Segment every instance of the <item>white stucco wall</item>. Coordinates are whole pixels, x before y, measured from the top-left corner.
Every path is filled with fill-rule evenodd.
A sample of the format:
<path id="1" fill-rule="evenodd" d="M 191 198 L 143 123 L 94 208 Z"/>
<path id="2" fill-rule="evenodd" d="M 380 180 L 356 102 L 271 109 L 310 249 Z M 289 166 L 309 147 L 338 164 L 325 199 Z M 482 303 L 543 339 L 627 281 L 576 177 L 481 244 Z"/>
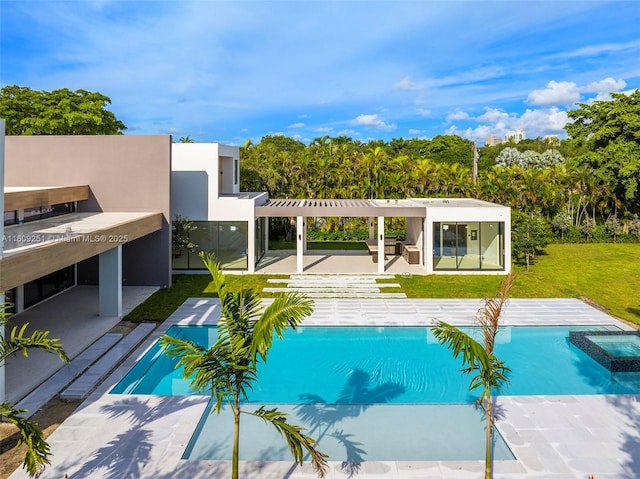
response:
<path id="1" fill-rule="evenodd" d="M 263 205 L 268 200 L 268 193 L 256 194 L 240 193 L 239 178 L 239 147 L 214 143 L 173 143 L 172 148 L 171 201 L 171 215 L 173 220 L 178 214 L 193 221 L 246 221 L 248 233 L 247 243 L 248 271 L 254 273 L 255 227 L 255 205 Z"/>
<path id="2" fill-rule="evenodd" d="M 427 273 L 448 274 L 504 274 L 510 272 L 511 268 L 511 208 L 479 200 L 457 199 L 448 199 L 446 200 L 432 200 L 426 204 L 427 212 L 424 224 L 424 265 Z M 463 270 L 457 271 L 434 271 L 433 264 L 433 224 L 439 222 L 455 222 L 462 223 L 485 222 L 504 222 L 504 261 L 505 267 L 504 271 Z"/>
<path id="3" fill-rule="evenodd" d="M 239 147 L 232 146 L 215 143 L 173 143 L 172 148 L 171 209 L 172 220 L 177 215 L 185 216 L 194 221 L 207 221 L 232 219 L 239 220 L 238 214 L 247 219 L 246 210 L 237 198 L 230 198 L 237 202 L 220 204 L 221 200 L 227 199 L 224 195 L 235 195 L 239 194 L 239 161 Z M 248 202 L 252 210 L 253 202 Z M 249 216 L 253 218 L 253 210 Z"/>

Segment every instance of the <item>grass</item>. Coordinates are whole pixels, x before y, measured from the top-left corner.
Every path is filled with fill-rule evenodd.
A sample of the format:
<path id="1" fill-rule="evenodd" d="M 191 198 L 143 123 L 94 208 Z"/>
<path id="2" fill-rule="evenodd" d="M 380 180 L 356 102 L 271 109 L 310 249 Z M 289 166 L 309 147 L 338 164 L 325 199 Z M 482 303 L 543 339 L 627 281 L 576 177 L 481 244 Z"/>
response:
<path id="1" fill-rule="evenodd" d="M 640 326 L 640 268 L 637 263 L 640 256 L 640 244 L 626 244 L 604 243 L 600 244 L 561 244 L 549 245 L 546 249 L 546 254 L 539 257 L 528 273 L 516 265 L 517 278 L 511 294 L 515 298 L 580 298 L 601 306 L 610 314 L 636 324 Z M 502 276 L 458 275 L 433 275 L 423 276 L 415 275 L 411 277 L 399 276 L 392 281 L 400 283 L 403 292 L 413 298 L 476 298 L 493 296 L 502 280 Z M 133 321 L 163 321 L 189 297 L 213 297 L 209 274 L 195 275 L 175 275 L 173 287 L 156 292 L 152 297 L 132 311 L 125 319 Z M 227 283 L 231 289 L 251 288 L 259 292 L 266 286 L 268 278 L 289 276 L 245 275 L 226 274 Z M 398 288 L 388 288 L 387 292 L 398 292 Z M 343 246 L 346 242 L 334 242 Z"/>
<path id="2" fill-rule="evenodd" d="M 580 298 L 601 306 L 610 314 L 640 325 L 640 298 L 637 293 L 640 289 L 640 268 L 637 260 L 640 256 L 640 244 L 627 244 L 601 243 L 599 244 L 553 244 L 546 247 L 546 254 L 539 256 L 528 274 L 522 267 L 515 266 L 517 276 L 512 292 L 513 298 Z M 398 280 L 407 296 L 417 298 L 469 298 L 493 296 L 501 280 L 501 276 L 452 276 L 431 275 L 427 276 L 398 277 Z"/>
<path id="3" fill-rule="evenodd" d="M 213 291 L 213 287 L 211 283 L 211 277 L 208 272 L 204 274 L 186 274 L 174 275 L 172 287 L 158 291 L 124 317 L 124 319 L 132 322 L 153 321 L 163 321 L 171 314 L 189 297 L 218 297 Z M 226 274 L 225 278 L 228 288 L 235 291 L 243 289 L 252 289 L 257 292 L 261 292 L 266 285 L 268 278 L 288 277 L 288 275 L 272 275 Z"/>

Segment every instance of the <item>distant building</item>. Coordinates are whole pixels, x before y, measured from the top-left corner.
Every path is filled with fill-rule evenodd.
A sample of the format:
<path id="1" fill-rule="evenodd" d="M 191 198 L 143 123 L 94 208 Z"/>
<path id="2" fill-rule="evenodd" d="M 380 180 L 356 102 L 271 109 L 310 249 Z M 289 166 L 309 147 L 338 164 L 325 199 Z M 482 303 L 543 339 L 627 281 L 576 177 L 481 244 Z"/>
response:
<path id="1" fill-rule="evenodd" d="M 515 130 L 507 131 L 505 134 L 505 142 L 507 142 L 511 141 L 515 143 L 519 143 L 521 141 L 526 139 L 526 135 L 524 130 L 517 129 Z"/>
<path id="2" fill-rule="evenodd" d="M 485 146 L 494 146 L 498 145 L 502 143 L 502 141 L 499 137 L 495 135 L 490 135 L 492 136 L 488 136 L 485 140 Z"/>

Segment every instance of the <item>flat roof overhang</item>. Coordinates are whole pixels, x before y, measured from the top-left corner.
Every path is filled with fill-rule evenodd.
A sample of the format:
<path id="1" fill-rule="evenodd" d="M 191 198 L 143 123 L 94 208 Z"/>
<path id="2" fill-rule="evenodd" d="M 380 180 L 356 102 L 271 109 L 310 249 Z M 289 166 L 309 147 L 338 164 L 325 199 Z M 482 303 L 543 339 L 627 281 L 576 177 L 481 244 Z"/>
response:
<path id="1" fill-rule="evenodd" d="M 5 211 L 11 211 L 42 206 L 59 204 L 87 200 L 89 197 L 89 185 L 78 185 L 76 186 L 44 187 L 4 187 L 4 207 Z"/>
<path id="2" fill-rule="evenodd" d="M 390 217 L 426 217 L 426 209 L 424 205 L 417 205 L 409 200 L 377 200 L 343 199 L 270 199 L 263 205 L 255 207 L 256 217 L 375 217 L 379 216 Z"/>
<path id="3" fill-rule="evenodd" d="M 75 213 L 7 227 L 4 232 L 5 242 L 3 256 L 0 262 L 0 289 L 5 291 L 84 260 L 141 237 L 162 229 L 163 223 L 163 213 L 120 213 L 110 212 L 108 213 Z"/>

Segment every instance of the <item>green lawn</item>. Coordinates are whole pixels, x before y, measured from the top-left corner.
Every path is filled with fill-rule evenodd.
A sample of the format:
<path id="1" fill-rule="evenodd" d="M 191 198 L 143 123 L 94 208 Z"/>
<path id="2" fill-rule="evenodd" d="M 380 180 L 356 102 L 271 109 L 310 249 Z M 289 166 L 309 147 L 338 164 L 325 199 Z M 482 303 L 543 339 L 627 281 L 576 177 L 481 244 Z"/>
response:
<path id="1" fill-rule="evenodd" d="M 182 274 L 173 276 L 173 284 L 171 288 L 157 291 L 148 299 L 123 318 L 133 322 L 149 321 L 163 321 L 189 297 L 216 297 L 211 282 L 211 277 L 208 272 L 204 274 Z M 231 290 L 250 289 L 260 292 L 266 286 L 268 278 L 288 277 L 288 275 L 273 275 L 225 274 L 226 284 Z"/>
<path id="2" fill-rule="evenodd" d="M 549 245 L 546 249 L 546 254 L 538 257 L 530 272 L 525 272 L 523 268 L 516 266 L 517 277 L 512 292 L 512 297 L 529 298 L 543 297 L 548 298 L 564 297 L 583 298 L 598 304 L 605 308 L 611 314 L 640 325 L 640 244 L 621 244 L 604 243 L 600 244 L 559 244 Z M 411 297 L 436 298 L 468 298 L 490 296 L 494 294 L 501 280 L 500 276 L 453 276 L 429 275 L 398 279 L 407 295 Z"/>
<path id="3" fill-rule="evenodd" d="M 551 245 L 546 248 L 547 254 L 539 257 L 528 274 L 522 268 L 516 267 L 517 276 L 511 297 L 529 298 L 544 297 L 566 297 L 583 298 L 602 306 L 611 314 L 640 325 L 640 244 L 563 244 Z M 399 282 L 407 296 L 417 298 L 478 298 L 494 295 L 503 276 L 449 275 L 437 275 L 421 276 L 415 275 L 409 278 L 398 276 L 395 281 Z M 172 288 L 156 292 L 152 297 L 124 318 L 135 321 L 160 321 L 166 319 L 187 297 L 211 297 L 210 275 L 175 275 Z M 226 274 L 228 287 L 238 290 L 242 287 L 262 291 L 268 278 L 277 276 Z M 391 288 L 386 291 L 399 291 Z"/>

